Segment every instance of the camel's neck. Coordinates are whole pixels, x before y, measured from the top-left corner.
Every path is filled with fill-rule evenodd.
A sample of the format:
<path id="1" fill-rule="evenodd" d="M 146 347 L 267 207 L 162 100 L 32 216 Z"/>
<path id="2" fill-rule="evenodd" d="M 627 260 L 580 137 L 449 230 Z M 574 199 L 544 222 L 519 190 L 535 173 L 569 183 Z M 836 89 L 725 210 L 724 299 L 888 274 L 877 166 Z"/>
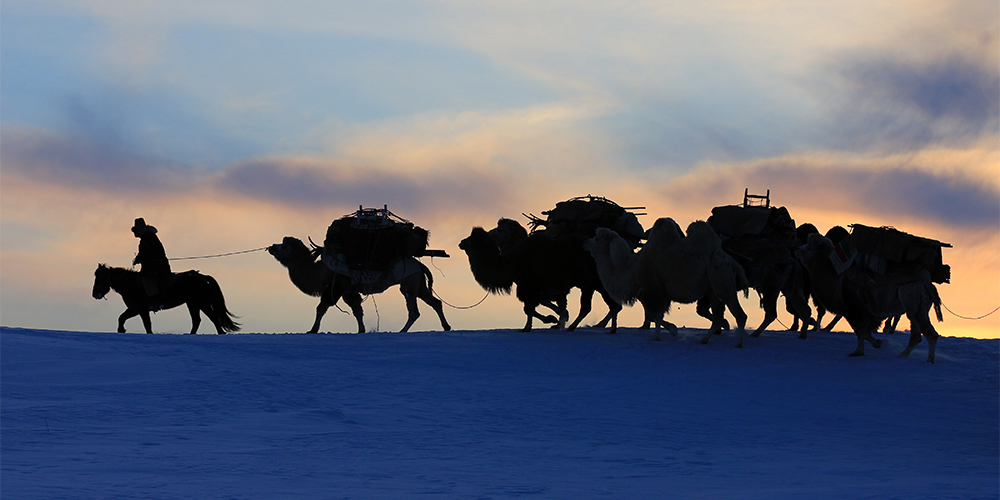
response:
<path id="1" fill-rule="evenodd" d="M 329 281 L 328 279 L 331 272 L 322 261 L 318 260 L 313 262 L 296 262 L 287 266 L 290 278 L 293 284 L 303 292 L 309 295 L 317 296 L 323 293 Z"/>
<path id="2" fill-rule="evenodd" d="M 509 293 L 513 285 L 513 279 L 509 271 L 508 258 L 500 255 L 499 251 L 484 251 L 467 251 L 471 269 L 475 279 L 483 288 L 493 293 Z"/>
<path id="3" fill-rule="evenodd" d="M 843 297 L 842 293 L 843 281 L 843 275 L 838 275 L 835 269 L 829 262 L 825 262 L 818 258 L 814 258 L 804 263 L 809 275 L 813 296 L 827 309 L 834 313 L 841 314 L 843 310 Z"/>
<path id="4" fill-rule="evenodd" d="M 638 292 L 635 277 L 635 271 L 639 257 L 626 245 L 617 245 L 613 244 L 608 247 L 608 253 L 594 255 L 598 274 L 604 287 L 614 299 L 624 304 L 630 304 L 636 299 Z"/>

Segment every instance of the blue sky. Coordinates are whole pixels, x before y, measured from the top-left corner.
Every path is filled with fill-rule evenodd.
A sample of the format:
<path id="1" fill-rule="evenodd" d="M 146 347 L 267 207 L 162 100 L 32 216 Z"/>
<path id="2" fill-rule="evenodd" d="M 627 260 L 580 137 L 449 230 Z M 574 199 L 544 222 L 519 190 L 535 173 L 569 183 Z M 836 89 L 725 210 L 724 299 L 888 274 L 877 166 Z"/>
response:
<path id="1" fill-rule="evenodd" d="M 968 313 L 989 312 L 1000 301 L 1000 6 L 991 1 L 841 2 L 433 2 L 155 2 L 6 0 L 0 13 L 0 82 L 3 323 L 11 326 L 100 328 L 116 314 L 108 304 L 80 304 L 97 261 L 127 266 L 136 243 L 126 229 L 141 215 L 159 226 L 170 256 L 218 253 L 262 246 L 288 235 L 320 235 L 330 221 L 359 206 L 385 205 L 431 230 L 433 242 L 450 251 L 439 285 L 457 300 L 479 294 L 456 244 L 473 226 L 550 208 L 560 200 L 591 193 L 647 208 L 644 226 L 665 215 L 682 222 L 707 217 L 714 206 L 741 202 L 742 190 L 766 191 L 798 220 L 823 227 L 857 222 L 890 226 L 955 244 L 945 257 L 956 267 L 956 279 L 941 292 Z M 238 262 L 207 261 L 202 270 L 222 273 L 264 319 L 244 320 L 259 330 L 293 328 L 315 304 L 293 289 L 277 264 L 260 255 Z M 497 299 L 487 312 L 466 313 L 468 328 L 514 325 L 509 299 Z M 960 324 L 969 331 L 1000 330 L 995 322 Z M 37 297 L 58 297 L 58 305 L 41 304 Z M 70 289 L 56 276 L 72 276 Z"/>

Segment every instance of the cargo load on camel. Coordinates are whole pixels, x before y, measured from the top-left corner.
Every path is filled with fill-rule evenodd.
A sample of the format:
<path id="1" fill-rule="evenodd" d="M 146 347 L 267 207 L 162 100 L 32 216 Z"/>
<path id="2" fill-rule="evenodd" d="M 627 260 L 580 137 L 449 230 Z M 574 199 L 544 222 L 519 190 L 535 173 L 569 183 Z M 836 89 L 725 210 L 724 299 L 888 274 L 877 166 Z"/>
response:
<path id="1" fill-rule="evenodd" d="M 940 284 L 950 282 L 950 265 L 943 264 L 942 249 L 953 245 L 935 240 L 912 235 L 890 227 L 872 227 L 859 224 L 851 224 L 850 247 L 857 252 L 856 262 L 864 268 L 881 275 L 898 272 L 927 271 L 932 282 Z"/>
<path id="2" fill-rule="evenodd" d="M 723 240 L 723 248 L 732 255 L 750 260 L 755 260 L 777 251 L 783 255 L 788 249 L 797 245 L 796 229 L 795 222 L 784 207 L 743 206 L 731 205 L 713 208 L 708 222 Z"/>
<path id="3" fill-rule="evenodd" d="M 612 201 L 602 197 L 588 195 L 557 203 L 554 209 L 542 212 L 546 217 L 545 219 L 532 215 L 526 215 L 530 220 L 529 224 L 533 232 L 543 226 L 551 235 L 558 236 L 568 234 L 580 234 L 589 238 L 595 236 L 598 227 L 608 228 L 616 232 L 635 248 L 644 237 L 644 231 L 636 216 L 646 214 L 636 214 L 628 210 L 644 209 L 644 207 L 622 207 Z"/>
<path id="4" fill-rule="evenodd" d="M 421 267 L 415 258 L 425 256 L 449 257 L 443 250 L 427 250 L 429 235 L 428 231 L 394 214 L 385 205 L 382 209 L 360 207 L 357 212 L 333 221 L 327 231 L 323 247 L 322 260 L 330 269 L 339 274 L 350 276 L 353 282 L 368 285 L 367 293 L 379 293 L 406 276 L 420 271 Z"/>

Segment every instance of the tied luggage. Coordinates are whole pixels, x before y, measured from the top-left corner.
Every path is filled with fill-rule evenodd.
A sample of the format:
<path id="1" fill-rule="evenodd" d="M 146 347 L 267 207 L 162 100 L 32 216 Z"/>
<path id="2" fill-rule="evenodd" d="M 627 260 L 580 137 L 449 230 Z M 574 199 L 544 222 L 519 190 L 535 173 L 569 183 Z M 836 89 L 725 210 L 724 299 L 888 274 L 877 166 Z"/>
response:
<path id="1" fill-rule="evenodd" d="M 635 248 L 644 237 L 644 231 L 636 216 L 646 214 L 635 214 L 628 210 L 641 209 L 645 207 L 622 207 L 612 201 L 602 197 L 588 195 L 557 203 L 554 209 L 542 212 L 546 217 L 545 219 L 532 215 L 526 215 L 530 220 L 529 224 L 533 232 L 542 226 L 553 236 L 577 234 L 590 238 L 595 236 L 597 227 L 612 229 Z"/>
<path id="2" fill-rule="evenodd" d="M 420 271 L 421 267 L 415 257 L 428 256 L 449 257 L 443 250 L 427 250 L 430 232 L 394 214 L 385 205 L 382 209 L 360 207 L 357 212 L 333 221 L 328 228 L 324 242 L 322 260 L 332 270 L 339 274 L 348 275 L 355 284 L 364 285 L 366 294 L 380 293 L 403 278 Z"/>

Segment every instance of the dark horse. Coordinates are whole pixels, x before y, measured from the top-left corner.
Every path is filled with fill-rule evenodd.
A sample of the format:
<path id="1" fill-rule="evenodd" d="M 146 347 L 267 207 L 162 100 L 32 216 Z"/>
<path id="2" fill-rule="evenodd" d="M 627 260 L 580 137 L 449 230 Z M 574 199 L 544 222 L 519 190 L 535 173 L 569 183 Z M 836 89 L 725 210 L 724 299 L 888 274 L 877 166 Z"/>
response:
<path id="1" fill-rule="evenodd" d="M 118 318 L 118 333 L 125 333 L 124 323 L 127 319 L 137 316 L 141 317 L 147 334 L 152 332 L 149 312 L 176 307 L 186 302 L 192 319 L 191 335 L 196 333 L 201 321 L 199 311 L 203 311 L 215 326 L 218 334 L 239 331 L 239 324 L 234 321 L 235 316 L 227 310 L 221 289 L 215 279 L 193 270 L 174 274 L 168 279 L 156 301 L 150 301 L 142 285 L 139 272 L 100 264 L 95 272 L 93 295 L 95 299 L 104 298 L 112 289 L 120 294 L 127 308 Z"/>

